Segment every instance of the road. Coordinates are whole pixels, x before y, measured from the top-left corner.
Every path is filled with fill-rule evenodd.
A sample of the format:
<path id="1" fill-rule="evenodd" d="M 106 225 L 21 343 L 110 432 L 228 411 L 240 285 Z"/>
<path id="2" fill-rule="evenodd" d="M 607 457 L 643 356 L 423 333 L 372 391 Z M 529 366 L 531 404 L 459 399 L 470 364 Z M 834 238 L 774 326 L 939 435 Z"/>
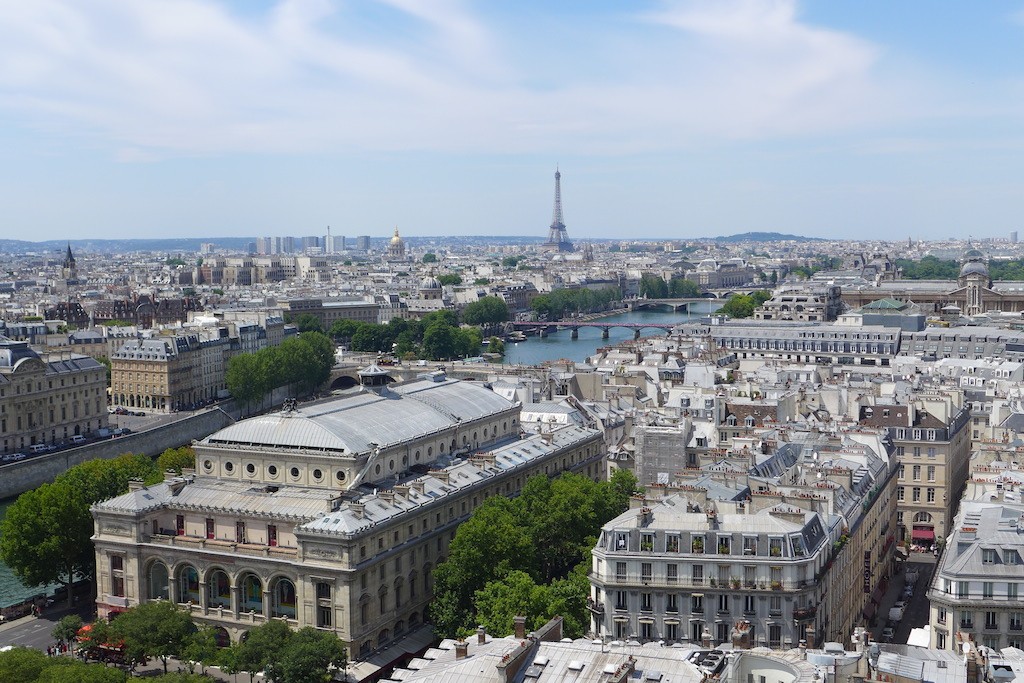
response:
<path id="1" fill-rule="evenodd" d="M 895 636 L 892 643 L 906 644 L 912 629 L 924 627 L 929 622 L 929 605 L 927 593 L 937 561 L 930 553 L 911 553 L 904 570 L 892 577 L 888 589 L 879 606 L 876 626 L 871 629 L 874 640 L 882 642 L 881 633 L 886 624 L 889 611 L 896 601 L 902 598 L 907 570 L 917 570 L 919 575 L 914 587 L 914 592 L 907 604 L 903 619 L 896 624 Z"/>

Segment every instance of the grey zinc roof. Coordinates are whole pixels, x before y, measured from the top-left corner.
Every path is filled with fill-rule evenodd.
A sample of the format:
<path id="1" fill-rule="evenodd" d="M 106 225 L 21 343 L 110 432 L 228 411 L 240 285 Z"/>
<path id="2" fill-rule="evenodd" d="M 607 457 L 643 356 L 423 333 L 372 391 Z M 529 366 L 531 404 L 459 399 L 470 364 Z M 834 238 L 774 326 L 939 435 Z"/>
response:
<path id="1" fill-rule="evenodd" d="M 215 433 L 204 440 L 204 445 L 259 445 L 278 448 L 296 448 L 344 453 L 360 453 L 370 451 L 372 442 L 381 447 L 417 438 L 446 429 L 457 423 L 470 421 L 511 408 L 512 403 L 484 387 L 470 382 L 419 380 L 390 389 L 382 394 L 366 393 L 298 408 L 294 411 L 273 413 L 241 421 Z"/>

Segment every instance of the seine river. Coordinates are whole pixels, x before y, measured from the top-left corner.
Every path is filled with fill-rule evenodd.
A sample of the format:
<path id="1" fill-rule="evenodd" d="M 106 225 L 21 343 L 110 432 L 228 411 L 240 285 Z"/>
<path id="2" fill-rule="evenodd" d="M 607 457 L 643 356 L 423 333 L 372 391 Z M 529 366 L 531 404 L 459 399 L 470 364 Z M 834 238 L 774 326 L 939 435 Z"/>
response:
<path id="1" fill-rule="evenodd" d="M 536 364 L 550 360 L 566 359 L 578 362 L 584 361 L 599 348 L 616 342 L 633 338 L 634 330 L 627 328 L 610 328 L 608 340 L 601 339 L 602 328 L 579 328 L 579 339 L 571 339 L 571 331 L 567 329 L 553 333 L 544 338 L 532 335 L 526 342 L 507 343 L 505 362 L 509 364 Z M 680 323 L 706 316 L 718 308 L 722 302 L 709 301 L 691 304 L 691 312 L 673 312 L 668 309 L 644 310 L 629 312 L 603 318 L 593 322 L 656 323 Z M 641 336 L 662 336 L 662 331 L 653 328 L 641 330 Z"/>
<path id="2" fill-rule="evenodd" d="M 570 330 L 564 330 L 553 333 L 542 339 L 536 336 L 530 337 L 528 341 L 515 344 L 507 344 L 505 362 L 511 364 L 535 364 L 550 360 L 567 359 L 578 362 L 584 361 L 599 348 L 615 342 L 633 338 L 633 329 L 612 327 L 607 341 L 601 338 L 601 328 L 580 328 L 578 340 L 570 340 Z M 672 312 L 667 309 L 655 310 L 644 310 L 602 318 L 599 322 L 654 323 L 678 323 L 708 315 L 719 307 L 719 302 L 710 301 L 691 305 L 692 312 Z M 20 602 L 43 591 L 38 588 L 27 589 L 21 585 L 6 565 L 0 563 L 0 608 Z M 653 336 L 662 334 L 658 329 L 641 330 L 642 336 Z M 11 501 L 0 503 L 0 520 L 4 516 Z"/>

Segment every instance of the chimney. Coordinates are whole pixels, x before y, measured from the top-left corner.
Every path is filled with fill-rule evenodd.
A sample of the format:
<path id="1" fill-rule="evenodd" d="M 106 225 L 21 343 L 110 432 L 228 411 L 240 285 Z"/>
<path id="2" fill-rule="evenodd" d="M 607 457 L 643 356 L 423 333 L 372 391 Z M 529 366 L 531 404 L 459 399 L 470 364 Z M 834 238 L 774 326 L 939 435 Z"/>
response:
<path id="1" fill-rule="evenodd" d="M 349 508 L 356 518 L 362 519 L 364 512 L 364 505 L 361 503 L 351 502 L 353 503 L 349 503 Z"/>
<path id="2" fill-rule="evenodd" d="M 385 503 L 389 505 L 393 503 L 394 499 L 394 491 L 380 491 L 378 495 L 381 500 Z"/>
<path id="3" fill-rule="evenodd" d="M 515 616 L 514 619 L 515 636 L 517 640 L 523 640 L 526 636 L 526 617 L 522 616 Z"/>
<path id="4" fill-rule="evenodd" d="M 130 479 L 128 482 L 128 491 L 137 491 L 142 490 L 145 488 L 143 480 L 139 479 Z"/>
<path id="5" fill-rule="evenodd" d="M 466 658 L 468 654 L 468 643 L 462 640 L 455 643 L 455 656 L 456 660 L 460 660 Z"/>
<path id="6" fill-rule="evenodd" d="M 445 470 L 438 470 L 436 471 L 432 471 L 428 474 L 433 477 L 437 479 L 443 484 L 449 484 L 449 472 Z"/>
<path id="7" fill-rule="evenodd" d="M 705 627 L 701 635 L 702 648 L 707 649 L 711 648 L 712 641 L 712 637 L 709 628 Z"/>
<path id="8" fill-rule="evenodd" d="M 813 626 L 809 624 L 805 628 L 805 635 L 806 647 L 810 649 L 815 649 L 815 634 Z"/>
<path id="9" fill-rule="evenodd" d="M 411 488 L 407 485 L 394 485 L 394 493 L 403 497 L 407 497 Z"/>
<path id="10" fill-rule="evenodd" d="M 416 479 L 410 483 L 410 488 L 418 494 L 423 494 L 425 489 L 425 484 L 422 479 Z"/>
<path id="11" fill-rule="evenodd" d="M 479 625 L 477 629 L 477 641 L 478 645 L 482 645 L 486 644 L 486 631 L 484 625 Z"/>

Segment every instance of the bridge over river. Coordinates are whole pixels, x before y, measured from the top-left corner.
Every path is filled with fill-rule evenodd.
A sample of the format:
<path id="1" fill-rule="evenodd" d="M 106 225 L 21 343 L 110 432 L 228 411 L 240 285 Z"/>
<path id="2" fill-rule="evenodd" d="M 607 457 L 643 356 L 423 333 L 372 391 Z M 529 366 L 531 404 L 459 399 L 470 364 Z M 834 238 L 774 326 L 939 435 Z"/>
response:
<path id="1" fill-rule="evenodd" d="M 670 333 L 677 323 L 659 323 L 655 322 L 641 323 L 606 321 L 593 321 L 589 322 L 566 320 L 568 321 L 540 322 L 512 322 L 506 324 L 523 331 L 535 331 L 542 337 L 551 331 L 555 331 L 559 329 L 571 329 L 571 339 L 578 339 L 578 329 L 586 327 L 602 329 L 602 339 L 608 339 L 610 328 L 624 328 L 634 330 L 634 339 L 640 339 L 642 329 L 657 329 Z"/>

